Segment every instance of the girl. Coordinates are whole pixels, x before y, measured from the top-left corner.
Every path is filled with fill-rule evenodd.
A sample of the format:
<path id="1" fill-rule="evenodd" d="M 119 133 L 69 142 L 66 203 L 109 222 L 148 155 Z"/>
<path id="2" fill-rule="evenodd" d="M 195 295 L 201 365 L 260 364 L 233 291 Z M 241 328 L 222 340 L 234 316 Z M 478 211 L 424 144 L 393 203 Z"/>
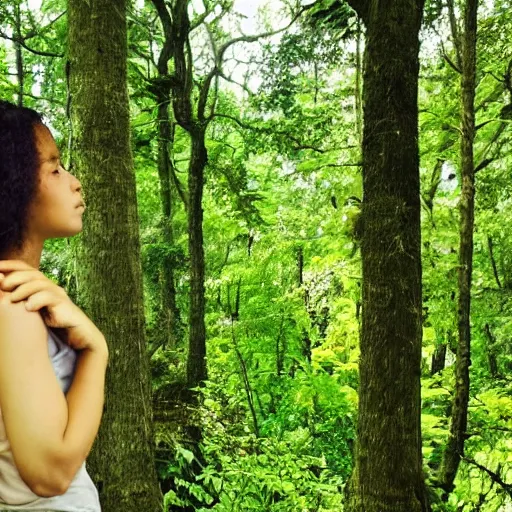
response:
<path id="1" fill-rule="evenodd" d="M 104 402 L 104 383 L 109 351 L 104 336 L 93 323 L 69 298 L 64 290 L 48 279 L 38 270 L 44 241 L 50 238 L 73 236 L 81 231 L 85 206 L 82 199 L 80 182 L 62 167 L 57 146 L 49 130 L 35 111 L 0 101 L 0 510 L 83 512 L 100 512 L 98 493 L 86 470 L 85 461 L 98 431 Z M 62 339 L 51 329 L 58 329 Z"/>

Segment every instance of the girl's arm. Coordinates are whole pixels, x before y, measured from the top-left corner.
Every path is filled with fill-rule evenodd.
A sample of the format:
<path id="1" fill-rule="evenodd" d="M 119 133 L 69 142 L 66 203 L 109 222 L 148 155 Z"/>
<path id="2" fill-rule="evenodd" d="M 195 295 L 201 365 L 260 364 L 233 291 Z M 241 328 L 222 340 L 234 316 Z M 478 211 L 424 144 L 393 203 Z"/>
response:
<path id="1" fill-rule="evenodd" d="M 39 313 L 27 311 L 23 302 L 11 303 L 9 293 L 3 293 L 0 299 L 0 404 L 7 434 L 12 450 L 15 462 L 21 477 L 35 494 L 46 497 L 62 494 L 67 490 L 77 471 L 89 453 L 98 430 L 103 409 L 104 383 L 108 354 L 104 340 L 90 340 L 90 347 L 79 352 L 74 380 L 66 396 L 62 392 L 48 356 L 47 329 Z M 91 331 L 91 336 L 103 336 L 100 332 Z"/>

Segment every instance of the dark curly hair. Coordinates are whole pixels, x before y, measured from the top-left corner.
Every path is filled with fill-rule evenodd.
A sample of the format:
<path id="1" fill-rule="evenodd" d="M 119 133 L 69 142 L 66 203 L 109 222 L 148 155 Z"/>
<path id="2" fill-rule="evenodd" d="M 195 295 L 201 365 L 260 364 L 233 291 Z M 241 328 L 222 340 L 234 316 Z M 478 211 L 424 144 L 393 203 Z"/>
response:
<path id="1" fill-rule="evenodd" d="M 43 123 L 41 115 L 31 109 L 23 107 L 18 107 L 6 101 L 0 100 L 0 259 L 5 258 L 7 251 L 21 249 L 26 229 L 28 208 L 37 193 L 39 160 L 35 137 L 35 126 Z"/>

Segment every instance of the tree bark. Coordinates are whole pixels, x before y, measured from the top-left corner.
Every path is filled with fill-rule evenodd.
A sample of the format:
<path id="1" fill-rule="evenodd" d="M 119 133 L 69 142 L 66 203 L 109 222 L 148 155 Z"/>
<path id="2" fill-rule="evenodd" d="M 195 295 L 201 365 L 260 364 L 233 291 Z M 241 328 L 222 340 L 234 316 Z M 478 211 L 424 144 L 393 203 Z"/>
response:
<path id="1" fill-rule="evenodd" d="M 169 153 L 174 137 L 174 129 L 169 117 L 170 89 L 168 89 L 157 96 L 158 106 L 158 170 L 160 185 L 160 191 L 162 207 L 162 231 L 164 243 L 170 248 L 174 245 L 173 220 L 173 209 L 174 205 L 171 181 L 171 161 Z M 161 309 L 165 320 L 165 327 L 167 334 L 167 344 L 173 349 L 181 338 L 183 331 L 180 313 L 176 301 L 176 290 L 173 263 L 172 258 L 166 257 L 162 263 L 161 289 L 162 297 Z"/>
<path id="2" fill-rule="evenodd" d="M 440 486 L 445 492 L 444 500 L 453 491 L 455 479 L 461 459 L 464 455 L 464 442 L 466 434 L 470 386 L 469 368 L 471 363 L 470 356 L 470 340 L 471 336 L 470 325 L 471 285 L 473 258 L 473 249 L 475 177 L 473 146 L 475 134 L 475 110 L 474 106 L 476 83 L 476 49 L 478 0 L 466 0 L 464 19 L 464 29 L 460 62 L 462 70 L 461 106 L 462 112 L 461 163 L 462 192 L 459 205 L 460 211 L 460 236 L 458 286 L 459 290 L 458 303 L 458 344 L 455 368 L 456 382 L 449 437 L 443 458 L 440 474 Z"/>
<path id="3" fill-rule="evenodd" d="M 424 512 L 430 510 L 422 468 L 420 417 L 421 410 L 420 387 L 422 331 L 421 319 L 422 291 L 419 158 L 418 147 L 418 116 L 419 32 L 422 20 L 423 0 L 387 0 L 378 2 L 348 1 L 365 21 L 367 34 L 363 83 L 364 115 L 363 142 L 363 168 L 362 245 L 363 293 L 358 427 L 354 470 L 346 489 L 346 512 Z"/>
<path id="4" fill-rule="evenodd" d="M 125 0 L 98 1 L 68 0 L 71 115 L 74 132 L 74 170 L 81 181 L 88 205 L 78 260 L 79 275 L 82 283 L 80 302 L 105 335 L 110 348 L 110 362 L 106 385 L 105 410 L 99 434 L 88 462 L 89 472 L 99 488 L 103 512 L 160 511 L 162 500 L 155 468 L 152 425 L 151 393 L 148 356 L 146 351 L 141 264 L 135 180 L 130 142 L 129 108 L 126 75 L 127 54 Z"/>
<path id="5" fill-rule="evenodd" d="M 363 113 L 361 91 L 361 79 L 363 71 L 362 54 L 361 50 L 362 30 L 360 17 L 357 20 L 356 43 L 356 65 L 355 88 L 354 94 L 355 102 L 356 131 L 359 145 L 362 146 L 363 128 Z"/>
<path id="6" fill-rule="evenodd" d="M 204 172 L 207 162 L 207 151 L 205 145 L 205 133 L 203 128 L 191 131 L 192 146 L 188 177 L 189 197 L 188 219 L 189 235 L 190 281 L 189 342 L 189 351 L 187 365 L 187 382 L 190 387 L 196 387 L 203 381 L 207 379 L 206 352 L 205 303 L 205 292 L 204 288 L 205 270 L 203 239 L 203 217 L 202 200 L 204 184 Z"/>
<path id="7" fill-rule="evenodd" d="M 172 59 L 174 66 L 174 74 L 169 78 L 172 89 L 172 103 L 175 117 L 178 124 L 189 133 L 191 141 L 191 154 L 188 171 L 188 197 L 187 212 L 189 239 L 190 277 L 189 340 L 187 367 L 187 384 L 191 387 L 196 387 L 207 378 L 206 352 L 205 299 L 204 285 L 205 271 L 203 239 L 203 217 L 202 200 L 204 185 L 204 171 L 208 161 L 208 157 L 205 142 L 205 134 L 209 121 L 198 108 L 198 116 L 194 114 L 192 97 L 193 87 L 193 75 L 191 50 L 189 40 L 189 34 L 191 29 L 187 0 L 178 0 L 170 5 L 161 0 L 152 0 L 161 21 L 165 37 L 164 46 L 160 60 L 164 58 Z"/>

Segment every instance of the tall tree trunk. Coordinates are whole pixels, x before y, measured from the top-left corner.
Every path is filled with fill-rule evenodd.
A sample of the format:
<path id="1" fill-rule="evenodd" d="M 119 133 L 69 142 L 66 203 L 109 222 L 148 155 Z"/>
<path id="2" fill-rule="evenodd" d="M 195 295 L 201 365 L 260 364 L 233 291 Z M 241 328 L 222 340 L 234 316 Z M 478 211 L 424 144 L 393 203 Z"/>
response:
<path id="1" fill-rule="evenodd" d="M 360 17 L 357 20 L 356 43 L 356 65 L 355 88 L 354 94 L 355 102 L 356 127 L 357 132 L 358 142 L 361 147 L 362 144 L 363 128 L 362 130 L 363 122 L 363 114 L 361 92 L 361 80 L 363 69 L 362 54 L 361 50 L 362 30 Z"/>
<path id="2" fill-rule="evenodd" d="M 189 352 L 187 364 L 187 384 L 191 387 L 195 387 L 207 378 L 206 353 L 205 303 L 205 294 L 204 285 L 205 271 L 203 237 L 203 217 L 202 200 L 204 184 L 204 170 L 207 163 L 207 151 L 205 145 L 205 131 L 201 127 L 190 132 L 192 145 L 188 176 L 189 196 L 188 221 L 189 233 L 190 281 L 189 342 Z"/>
<path id="3" fill-rule="evenodd" d="M 161 21 L 165 37 L 164 46 L 159 60 L 172 58 L 174 66 L 173 76 L 171 81 L 173 110 L 177 123 L 189 133 L 191 141 L 191 155 L 188 171 L 188 179 L 189 197 L 187 203 L 188 229 L 189 233 L 190 283 L 189 337 L 189 347 L 187 365 L 187 385 L 194 387 L 207 378 L 206 351 L 205 304 L 204 281 L 205 275 L 203 237 L 203 219 L 202 200 L 204 184 L 204 172 L 208 159 L 205 143 L 205 134 L 209 121 L 204 115 L 205 104 L 198 100 L 196 116 L 193 106 L 193 74 L 191 49 L 189 38 L 191 27 L 188 15 L 188 0 L 178 0 L 170 5 L 162 0 L 152 0 Z"/>
<path id="4" fill-rule="evenodd" d="M 171 168 L 172 163 L 169 155 L 170 147 L 174 140 L 174 129 L 169 117 L 170 88 L 158 96 L 158 168 L 162 208 L 162 228 L 164 242 L 171 248 L 174 244 L 173 223 L 173 198 L 171 180 Z M 172 349 L 179 342 L 183 330 L 179 311 L 176 302 L 176 292 L 174 272 L 172 259 L 168 257 L 163 262 L 161 286 L 162 292 L 162 302 L 161 306 L 165 321 L 165 327 L 167 334 L 167 343 Z"/>
<path id="5" fill-rule="evenodd" d="M 418 147 L 418 114 L 419 34 L 423 9 L 423 0 L 386 0 L 378 3 L 360 0 L 348 0 L 365 21 L 367 35 L 363 83 L 364 115 L 363 142 L 363 204 L 362 211 L 363 233 L 361 249 L 362 256 L 363 294 L 358 426 L 354 470 L 347 488 L 346 512 L 425 512 L 429 509 L 422 467 L 420 416 L 421 410 L 420 385 L 422 330 L 421 321 L 422 291 L 419 158 Z"/>
<path id="6" fill-rule="evenodd" d="M 455 392 L 449 436 L 440 473 L 440 486 L 445 492 L 445 500 L 454 488 L 454 482 L 464 450 L 467 423 L 470 383 L 469 379 L 470 355 L 470 299 L 473 257 L 473 249 L 475 177 L 473 146 L 475 134 L 475 113 L 474 106 L 476 82 L 476 49 L 478 0 L 466 0 L 461 60 L 462 76 L 461 100 L 462 114 L 461 167 L 462 188 L 460 202 L 460 237 L 458 286 L 459 290 L 458 305 L 458 332 L 459 336 L 455 369 L 456 379 Z"/>
<path id="7" fill-rule="evenodd" d="M 88 202 L 78 266 L 81 279 L 81 302 L 105 335 L 110 348 L 110 366 L 107 374 L 105 412 L 99 434 L 89 460 L 88 468 L 98 487 L 104 512 L 156 512 L 161 510 L 161 497 L 155 468 L 152 425 L 151 393 L 148 356 L 146 350 L 141 267 L 135 180 L 130 144 L 129 108 L 126 75 L 127 54 L 125 0 L 97 1 L 68 0 L 71 114 L 74 131 L 74 167 L 83 185 L 85 198 Z"/>

